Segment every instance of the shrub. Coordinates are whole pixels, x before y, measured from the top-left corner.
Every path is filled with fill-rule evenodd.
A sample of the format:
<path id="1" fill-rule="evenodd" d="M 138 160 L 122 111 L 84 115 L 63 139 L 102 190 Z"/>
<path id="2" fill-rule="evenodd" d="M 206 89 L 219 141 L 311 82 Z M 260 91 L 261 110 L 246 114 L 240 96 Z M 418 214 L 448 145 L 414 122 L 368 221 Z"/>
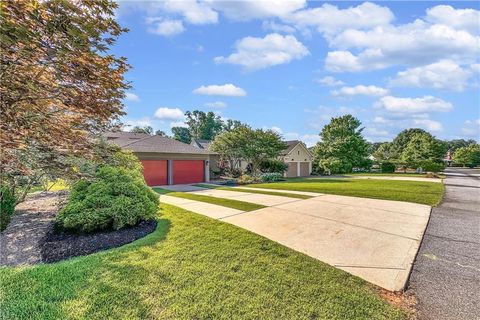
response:
<path id="1" fill-rule="evenodd" d="M 443 163 L 439 163 L 430 161 L 426 161 L 421 164 L 421 169 L 422 167 L 423 171 L 432 172 L 439 172 L 444 170 L 445 169 L 445 165 Z"/>
<path id="2" fill-rule="evenodd" d="M 384 173 L 391 173 L 395 172 L 396 167 L 395 164 L 394 164 L 390 162 L 383 162 L 381 165 L 381 172 Z"/>
<path id="3" fill-rule="evenodd" d="M 283 174 L 288 168 L 288 164 L 280 160 L 274 159 L 267 159 L 260 162 L 260 171 L 266 173 L 278 173 Z"/>
<path id="4" fill-rule="evenodd" d="M 272 182 L 284 180 L 282 175 L 283 174 L 274 172 L 275 173 L 265 173 L 260 176 L 261 181 L 264 182 Z"/>
<path id="5" fill-rule="evenodd" d="M 237 179 L 237 183 L 241 185 L 243 184 L 247 184 L 259 182 L 259 179 L 247 174 L 244 174 Z"/>
<path id="6" fill-rule="evenodd" d="M 158 197 L 150 188 L 146 186 L 142 176 L 136 170 L 130 171 L 123 168 L 104 166 L 96 171 L 93 181 L 81 180 L 74 184 L 68 203 L 59 213 L 56 218 L 56 227 L 69 231 L 90 232 L 109 229 L 119 229 L 128 226 L 133 226 L 142 221 L 154 218 L 159 204 Z"/>
<path id="7" fill-rule="evenodd" d="M 16 199 L 13 193 L 9 188 L 5 186 L 1 186 L 0 189 L 0 231 L 2 231 L 6 228 L 10 221 L 12 215 L 15 209 Z"/>

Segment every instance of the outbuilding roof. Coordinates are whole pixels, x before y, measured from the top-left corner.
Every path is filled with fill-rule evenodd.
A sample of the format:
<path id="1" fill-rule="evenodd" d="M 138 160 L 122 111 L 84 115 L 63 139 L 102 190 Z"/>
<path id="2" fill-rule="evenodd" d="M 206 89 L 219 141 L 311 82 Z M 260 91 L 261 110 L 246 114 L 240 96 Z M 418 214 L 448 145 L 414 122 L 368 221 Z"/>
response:
<path id="1" fill-rule="evenodd" d="M 296 140 L 293 140 L 289 141 L 283 141 L 287 144 L 287 148 L 282 151 L 281 154 L 283 156 L 288 155 L 298 144 L 302 144 L 303 146 L 307 151 L 307 152 L 311 154 L 311 152 L 305 145 L 302 141 Z"/>
<path id="2" fill-rule="evenodd" d="M 123 149 L 131 150 L 132 152 L 143 153 L 171 153 L 194 154 L 210 154 L 208 150 L 198 148 L 170 138 L 157 135 L 139 134 L 127 132 L 109 132 L 104 134 L 105 138 L 110 142 L 115 143 Z"/>

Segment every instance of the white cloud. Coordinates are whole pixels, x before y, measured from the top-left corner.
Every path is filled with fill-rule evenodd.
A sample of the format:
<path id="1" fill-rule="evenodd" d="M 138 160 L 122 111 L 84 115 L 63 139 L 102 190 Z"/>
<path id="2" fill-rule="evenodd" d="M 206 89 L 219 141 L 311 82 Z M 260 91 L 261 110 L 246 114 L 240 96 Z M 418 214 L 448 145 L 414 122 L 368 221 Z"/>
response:
<path id="1" fill-rule="evenodd" d="M 441 60 L 450 59 L 462 64 L 472 63 L 480 52 L 480 38 L 473 35 L 463 30 L 457 30 L 449 26 L 436 24 L 432 25 L 421 20 L 417 20 L 412 23 L 396 26 L 380 26 L 370 30 L 347 29 L 332 37 L 329 41 L 330 46 L 339 50 L 332 51 L 327 54 L 325 65 L 328 70 L 335 72 L 355 72 L 376 69 L 380 69 L 396 65 L 415 66 L 433 63 Z"/>
<path id="2" fill-rule="evenodd" d="M 161 107 L 157 109 L 155 113 L 155 117 L 162 120 L 177 120 L 184 119 L 184 113 L 181 109 L 177 108 L 176 108 Z"/>
<path id="3" fill-rule="evenodd" d="M 365 136 L 368 141 L 383 141 L 390 136 L 390 134 L 387 130 L 381 129 L 379 129 L 375 127 L 369 126 L 368 128 L 367 126 L 363 132 Z"/>
<path id="4" fill-rule="evenodd" d="M 389 92 L 388 90 L 383 88 L 372 85 L 368 86 L 360 85 L 358 85 L 354 87 L 343 87 L 338 90 L 331 91 L 331 94 L 334 96 L 349 97 L 357 95 L 374 96 L 384 96 L 388 94 Z"/>
<path id="5" fill-rule="evenodd" d="M 216 10 L 221 12 L 229 19 L 237 21 L 245 21 L 253 19 L 260 19 L 272 17 L 284 17 L 297 10 L 303 8 L 306 4 L 306 0 L 265 0 L 243 1 L 206 0 L 207 3 Z"/>
<path id="6" fill-rule="evenodd" d="M 261 129 L 266 130 L 271 130 L 279 134 L 283 134 L 283 130 L 279 127 L 277 126 L 267 127 L 265 126 Z"/>
<path id="7" fill-rule="evenodd" d="M 164 20 L 160 18 L 147 18 L 146 23 L 152 26 L 148 27 L 148 32 L 163 36 L 173 36 L 181 33 L 185 31 L 185 29 L 181 20 Z"/>
<path id="8" fill-rule="evenodd" d="M 227 107 L 227 104 L 221 101 L 216 101 L 214 102 L 209 102 L 204 104 L 205 107 L 212 108 L 223 108 Z"/>
<path id="9" fill-rule="evenodd" d="M 186 22 L 196 25 L 207 24 L 214 24 L 218 22 L 218 13 L 205 3 L 201 1 L 191 0 L 184 0 L 180 1 L 176 0 L 168 0 L 163 2 L 163 9 L 168 12 L 175 13 L 182 15 Z"/>
<path id="10" fill-rule="evenodd" d="M 425 129 L 429 131 L 439 131 L 443 130 L 443 127 L 441 123 L 428 119 L 414 119 L 413 122 L 415 126 L 418 126 Z"/>
<path id="11" fill-rule="evenodd" d="M 428 88 L 443 89 L 461 91 L 468 85 L 468 80 L 473 73 L 469 70 L 463 68 L 453 61 L 449 60 L 441 60 L 441 61 L 425 66 L 410 68 L 404 71 L 398 72 L 396 77 L 390 81 L 390 84 L 394 86 L 415 87 Z"/>
<path id="12" fill-rule="evenodd" d="M 324 4 L 317 8 L 313 8 L 297 11 L 284 19 L 294 24 L 298 27 L 315 27 L 318 31 L 328 35 L 338 32 L 347 28 L 356 28 L 360 29 L 367 28 L 372 28 L 377 26 L 386 25 L 391 22 L 395 17 L 388 7 L 383 7 L 373 3 L 365 2 L 355 7 L 351 7 L 344 9 L 340 9 L 336 6 L 328 4 Z"/>
<path id="13" fill-rule="evenodd" d="M 232 84 L 226 84 L 222 85 L 216 85 L 202 86 L 194 90 L 193 91 L 194 94 L 206 95 L 229 96 L 244 96 L 247 94 L 245 90 Z"/>
<path id="14" fill-rule="evenodd" d="M 468 137 L 472 137 L 476 139 L 476 140 L 480 140 L 480 119 L 475 119 L 477 120 L 469 120 L 465 121 L 463 126 L 461 130 L 462 134 L 463 134 Z"/>
<path id="15" fill-rule="evenodd" d="M 447 25 L 456 29 L 465 30 L 473 34 L 478 34 L 480 31 L 480 11 L 472 9 L 455 9 L 448 5 L 439 5 L 434 7 L 427 10 L 426 20 L 433 23 Z"/>
<path id="16" fill-rule="evenodd" d="M 263 29 L 268 31 L 272 31 L 280 33 L 282 32 L 285 33 L 293 33 L 297 30 L 293 27 L 288 25 L 282 24 L 277 23 L 273 21 L 263 21 L 262 26 Z"/>
<path id="17" fill-rule="evenodd" d="M 340 86 L 344 84 L 344 82 L 340 80 L 338 80 L 331 76 L 326 76 L 323 78 L 314 80 L 318 83 L 324 86 Z"/>
<path id="18" fill-rule="evenodd" d="M 139 102 L 140 100 L 140 98 L 135 94 L 130 92 L 126 92 L 125 95 L 125 99 L 129 101 L 135 102 Z"/>
<path id="19" fill-rule="evenodd" d="M 441 99 L 431 96 L 426 96 L 419 98 L 402 98 L 391 96 L 385 96 L 378 101 L 377 106 L 387 111 L 397 113 L 414 113 L 437 112 L 443 112 L 451 110 L 454 106 L 452 104 Z"/>
<path id="20" fill-rule="evenodd" d="M 277 65 L 288 63 L 296 59 L 300 59 L 310 54 L 307 48 L 292 35 L 285 36 L 275 33 L 264 36 L 264 38 L 246 37 L 236 42 L 235 47 L 236 51 L 227 57 L 217 57 L 213 60 L 217 63 L 226 63 L 240 65 L 247 71 L 251 71 L 266 68 Z"/>

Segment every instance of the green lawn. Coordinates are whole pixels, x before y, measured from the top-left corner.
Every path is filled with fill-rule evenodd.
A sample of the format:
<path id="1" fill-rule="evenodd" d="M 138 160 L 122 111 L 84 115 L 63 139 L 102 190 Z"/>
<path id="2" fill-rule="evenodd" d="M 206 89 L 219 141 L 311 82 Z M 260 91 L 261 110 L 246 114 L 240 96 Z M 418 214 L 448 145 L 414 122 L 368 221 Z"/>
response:
<path id="1" fill-rule="evenodd" d="M 270 195 L 281 196 L 300 199 L 307 199 L 312 198 L 311 196 L 281 192 L 274 191 L 256 190 L 249 188 L 237 188 L 227 187 L 217 186 L 206 184 L 198 184 L 193 186 L 197 186 L 212 189 L 224 190 L 238 192 L 245 192 L 261 194 Z"/>
<path id="2" fill-rule="evenodd" d="M 329 178 L 307 179 L 297 178 L 284 182 L 257 184 L 248 185 L 251 188 L 264 188 L 284 190 L 293 190 L 315 192 L 351 196 L 391 200 L 405 201 L 435 206 L 441 201 L 444 190 L 443 183 L 427 182 L 370 179 L 351 179 L 343 178 L 339 179 Z"/>
<path id="3" fill-rule="evenodd" d="M 171 206 L 163 204 L 157 230 L 145 238 L 123 247 L 54 264 L 15 268 L 9 267 L 0 268 L 0 299 L 2 319 L 401 319 L 407 316 L 380 298 L 372 286 L 360 279 L 259 236 L 229 224 L 218 221 Z"/>
<path id="4" fill-rule="evenodd" d="M 184 192 L 173 192 L 165 189 L 159 188 L 153 188 L 153 190 L 161 194 L 167 194 L 171 196 L 198 201 L 209 203 L 231 208 L 236 209 L 243 211 L 251 211 L 260 209 L 265 207 L 265 206 L 253 203 L 235 200 L 201 195 Z"/>
<path id="5" fill-rule="evenodd" d="M 345 174 L 345 176 L 379 176 L 400 177 L 412 177 L 427 178 L 427 174 L 411 173 L 403 173 L 399 172 L 393 173 L 386 173 L 366 172 L 357 172 L 359 173 L 355 173 Z M 439 178 L 445 178 L 445 175 L 438 173 L 437 176 Z"/>

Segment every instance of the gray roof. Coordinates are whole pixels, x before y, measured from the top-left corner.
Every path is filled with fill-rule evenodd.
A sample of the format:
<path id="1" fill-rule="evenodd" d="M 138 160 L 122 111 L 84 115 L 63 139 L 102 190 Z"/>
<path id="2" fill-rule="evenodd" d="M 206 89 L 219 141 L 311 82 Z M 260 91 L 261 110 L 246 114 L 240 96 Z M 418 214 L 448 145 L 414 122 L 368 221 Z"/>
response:
<path id="1" fill-rule="evenodd" d="M 207 149 L 207 151 L 209 147 L 211 142 L 210 140 L 202 139 L 193 139 L 191 143 L 191 145 L 195 146 L 195 147 L 203 149 Z"/>
<path id="2" fill-rule="evenodd" d="M 281 154 L 282 155 L 286 155 L 291 152 L 291 151 L 297 144 L 302 143 L 301 141 L 297 140 L 293 140 L 289 141 L 283 141 L 287 144 L 287 148 L 282 151 Z"/>
<path id="3" fill-rule="evenodd" d="M 138 153 L 142 152 L 149 153 L 172 153 L 195 154 L 209 154 L 208 150 L 198 148 L 170 138 L 157 135 L 151 136 L 147 134 L 136 134 L 128 132 L 109 132 L 104 134 L 108 141 L 116 144 L 122 148 Z"/>

